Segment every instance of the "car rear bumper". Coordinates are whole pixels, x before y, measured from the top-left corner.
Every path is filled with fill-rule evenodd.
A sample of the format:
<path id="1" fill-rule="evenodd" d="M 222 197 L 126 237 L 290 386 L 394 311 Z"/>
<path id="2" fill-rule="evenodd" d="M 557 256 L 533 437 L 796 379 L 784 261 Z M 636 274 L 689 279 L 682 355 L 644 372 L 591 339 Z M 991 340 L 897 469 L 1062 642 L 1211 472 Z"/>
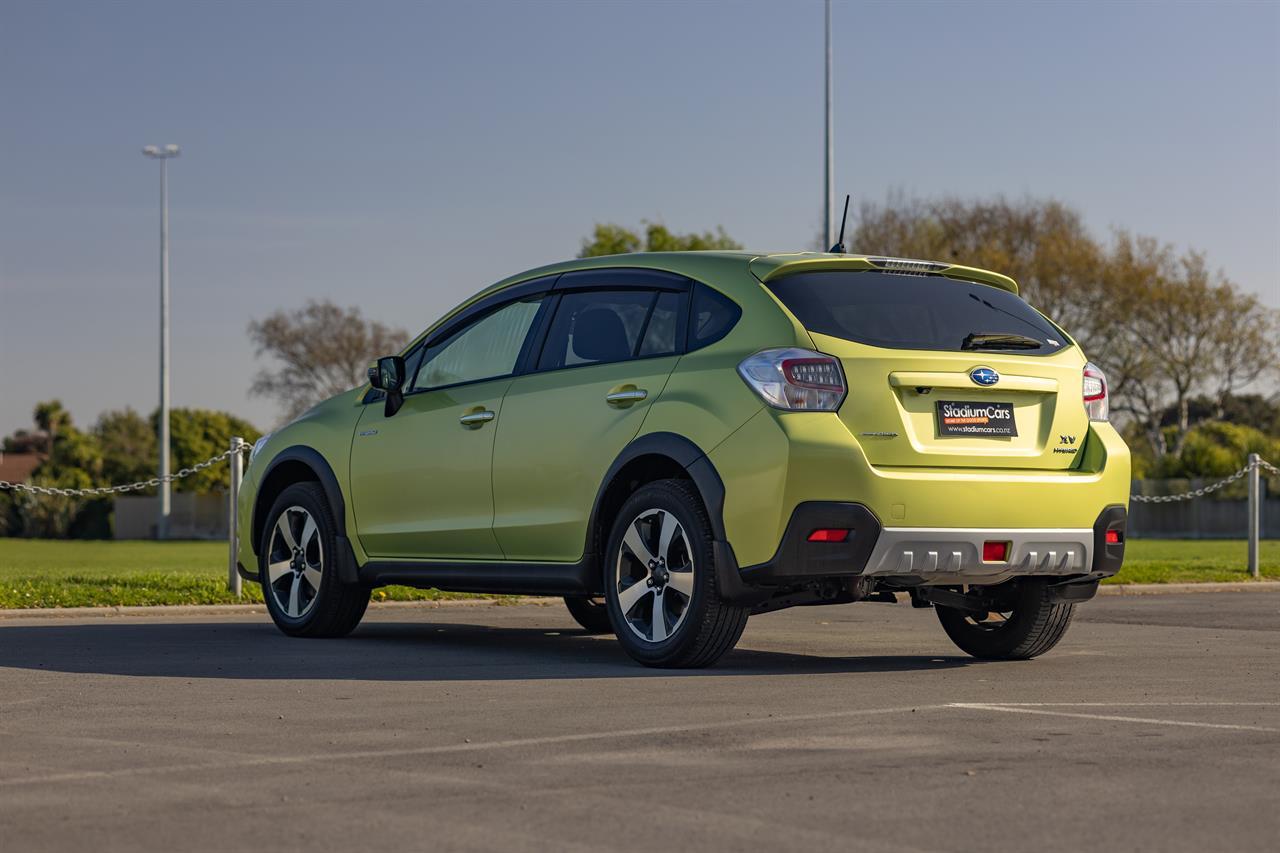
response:
<path id="1" fill-rule="evenodd" d="M 1127 512 L 1123 505 L 1105 507 L 1091 528 L 917 528 L 883 527 L 875 514 L 862 504 L 814 501 L 796 507 L 772 560 L 739 569 L 729 547 L 720 552 L 733 577 L 720 574 L 721 587 L 730 598 L 749 598 L 758 593 L 829 579 L 872 577 L 893 585 L 996 584 L 1015 577 L 1044 576 L 1092 583 L 1118 572 L 1123 562 Z M 815 529 L 847 529 L 848 535 L 843 542 L 815 542 L 808 539 Z M 1007 551 L 1003 561 L 983 560 L 983 545 L 992 542 L 1006 543 Z"/>
<path id="2" fill-rule="evenodd" d="M 857 502 L 874 514 L 884 528 L 920 530 L 1069 530 L 1074 541 L 1084 541 L 1103 507 L 1127 505 L 1130 483 L 1129 452 L 1111 424 L 1095 424 L 1085 439 L 1077 468 L 1061 471 L 959 468 L 888 468 L 869 465 L 858 440 L 838 418 L 817 413 L 775 413 L 767 410 L 755 417 L 707 455 L 724 484 L 723 528 L 741 566 L 759 565 L 773 559 L 794 512 L 809 502 Z M 1085 547 L 1089 561 L 1094 551 Z"/>
<path id="3" fill-rule="evenodd" d="M 1038 529 L 884 528 L 861 574 L 879 576 L 908 576 L 933 580 L 962 579 L 966 582 L 997 583 L 1010 577 L 1029 575 L 1071 576 L 1089 573 L 1092 563 L 1093 533 L 1091 529 Z M 1005 559 L 996 561 L 983 560 L 983 552 L 985 543 L 1001 543 L 1007 550 Z"/>

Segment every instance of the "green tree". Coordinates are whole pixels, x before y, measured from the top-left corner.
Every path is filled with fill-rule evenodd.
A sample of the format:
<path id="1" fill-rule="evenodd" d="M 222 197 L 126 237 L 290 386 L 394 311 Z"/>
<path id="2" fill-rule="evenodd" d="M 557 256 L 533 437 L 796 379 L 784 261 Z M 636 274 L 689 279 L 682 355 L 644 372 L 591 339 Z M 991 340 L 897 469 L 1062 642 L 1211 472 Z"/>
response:
<path id="1" fill-rule="evenodd" d="M 192 466 L 227 450 L 231 436 L 239 436 L 252 445 L 262 433 L 247 421 L 223 411 L 183 408 L 171 410 L 171 447 L 173 471 Z M 219 463 L 173 483 L 175 491 L 202 493 L 224 492 L 229 485 L 227 464 Z M 152 416 L 153 431 L 158 425 L 158 413 Z"/>
<path id="2" fill-rule="evenodd" d="M 147 419 L 131 408 L 103 413 L 93 427 L 93 433 L 99 442 L 103 459 L 103 479 L 109 484 L 121 484 L 142 481 L 155 476 L 158 456 L 155 418 Z"/>
<path id="3" fill-rule="evenodd" d="M 590 237 L 584 239 L 578 257 L 591 257 L 630 253 L 640 251 L 655 252 L 713 250 L 737 250 L 743 247 L 735 241 L 719 225 L 716 230 L 699 233 L 678 234 L 671 232 L 665 225 L 645 221 L 643 235 L 614 223 L 597 223 Z"/>
<path id="4" fill-rule="evenodd" d="M 22 443 L 37 444 L 49 455 L 32 474 L 32 484 L 50 487 L 80 489 L 137 482 L 156 476 L 158 412 L 146 420 L 131 409 L 104 413 L 90 431 L 80 431 L 57 400 L 39 404 L 34 414 L 36 430 L 20 430 L 5 441 L 6 448 Z M 91 498 L 0 492 L 0 534 L 57 538 L 95 538 L 109 536 L 112 497 Z M 193 466 L 227 450 L 231 436 L 238 435 L 253 443 L 261 434 L 252 424 L 226 412 L 182 408 L 171 411 L 171 439 L 173 471 Z M 225 491 L 229 482 L 226 463 L 219 463 L 174 483 L 175 490 L 205 493 Z M 134 494 L 155 494 L 154 488 Z"/>
<path id="5" fill-rule="evenodd" d="M 81 489 L 98 485 L 102 477 L 103 463 L 101 451 L 94 436 L 75 427 L 71 417 L 59 401 L 53 400 L 37 404 L 33 413 L 37 434 L 43 437 L 43 448 L 46 458 L 33 473 L 31 484 L 46 487 Z M 33 495 L 23 492 L 10 498 L 12 508 L 4 514 L 17 533 L 24 536 L 65 537 L 75 532 L 78 522 L 92 502 L 84 498 L 47 495 Z M 14 443 L 6 440 L 6 447 Z M 33 433 L 22 431 L 29 436 Z"/>
<path id="6" fill-rule="evenodd" d="M 1224 477 L 1239 470 L 1246 462 L 1249 454 L 1256 453 L 1268 460 L 1280 458 L 1280 437 L 1269 436 L 1250 426 L 1215 421 L 1200 424 L 1189 430 L 1178 453 L 1167 455 L 1157 462 L 1149 476 L 1160 478 Z"/>

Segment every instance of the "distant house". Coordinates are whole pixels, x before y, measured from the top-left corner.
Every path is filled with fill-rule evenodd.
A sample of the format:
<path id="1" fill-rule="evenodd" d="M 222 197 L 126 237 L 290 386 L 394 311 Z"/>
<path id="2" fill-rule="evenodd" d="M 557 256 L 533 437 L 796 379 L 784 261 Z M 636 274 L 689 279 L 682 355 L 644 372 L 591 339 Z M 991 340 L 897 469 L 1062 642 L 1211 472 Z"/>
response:
<path id="1" fill-rule="evenodd" d="M 0 450 L 0 480 L 12 483 L 27 483 L 31 478 L 33 472 L 44 460 L 44 455 L 36 453 L 6 453 Z"/>

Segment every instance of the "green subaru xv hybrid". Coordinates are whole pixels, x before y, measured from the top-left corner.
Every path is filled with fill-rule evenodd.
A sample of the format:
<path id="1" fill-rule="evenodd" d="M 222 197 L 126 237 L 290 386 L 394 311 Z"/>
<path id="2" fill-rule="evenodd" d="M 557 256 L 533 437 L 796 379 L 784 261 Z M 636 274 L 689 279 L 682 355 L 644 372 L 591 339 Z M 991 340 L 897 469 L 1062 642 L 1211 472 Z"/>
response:
<path id="1" fill-rule="evenodd" d="M 750 615 L 793 606 L 908 599 L 936 610 L 944 631 L 964 652 L 984 658 L 1028 658 L 1049 650 L 1063 636 L 1075 606 L 1122 566 L 1130 472 L 1128 449 L 1108 420 L 1107 380 L 1064 331 L 1020 299 L 1016 283 L 1003 275 L 951 264 L 850 255 L 689 252 L 582 259 L 521 273 L 484 291 L 440 320 L 399 354 L 378 359 L 367 385 L 329 399 L 255 445 L 238 506 L 240 572 L 263 585 L 270 616 L 290 636 L 340 636 L 357 627 L 375 586 L 396 584 L 471 592 L 563 596 L 570 612 L 589 632 L 613 633 L 632 658 L 653 666 L 705 666 L 735 646 Z"/>

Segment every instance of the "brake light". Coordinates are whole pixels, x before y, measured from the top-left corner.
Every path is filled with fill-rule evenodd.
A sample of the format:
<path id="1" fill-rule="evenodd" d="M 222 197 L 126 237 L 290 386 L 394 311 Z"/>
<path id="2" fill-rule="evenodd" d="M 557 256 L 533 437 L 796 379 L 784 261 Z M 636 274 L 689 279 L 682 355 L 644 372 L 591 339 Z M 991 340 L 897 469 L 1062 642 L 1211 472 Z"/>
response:
<path id="1" fill-rule="evenodd" d="M 1109 397 L 1107 381 L 1104 372 L 1091 362 L 1086 364 L 1083 370 L 1082 392 L 1084 405 L 1091 421 L 1109 421 Z"/>
<path id="2" fill-rule="evenodd" d="M 786 410 L 835 411 L 843 400 L 847 389 L 839 360 L 817 352 L 796 348 L 764 350 L 747 358 L 738 367 L 738 372 L 745 382 L 772 407 Z"/>
<path id="3" fill-rule="evenodd" d="M 1120 531 L 1115 529 L 1110 529 L 1105 532 L 1105 544 L 1118 544 L 1122 542 L 1122 537 Z"/>
<path id="4" fill-rule="evenodd" d="M 850 532 L 849 529 L 816 529 L 807 537 L 809 542 L 818 542 L 841 543 L 847 541 Z"/>

